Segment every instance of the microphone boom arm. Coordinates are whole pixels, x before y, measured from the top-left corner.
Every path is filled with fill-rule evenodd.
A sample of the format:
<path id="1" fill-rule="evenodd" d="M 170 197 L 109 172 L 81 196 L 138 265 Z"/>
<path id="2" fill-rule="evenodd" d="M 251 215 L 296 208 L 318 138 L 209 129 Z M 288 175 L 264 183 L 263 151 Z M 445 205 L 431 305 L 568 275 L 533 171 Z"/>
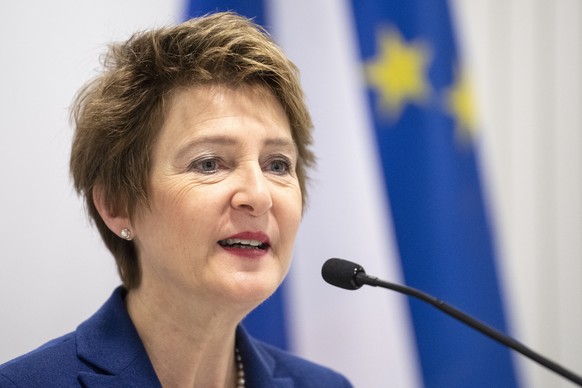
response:
<path id="1" fill-rule="evenodd" d="M 354 279 L 358 286 L 367 285 L 376 286 L 393 290 L 416 298 L 428 303 L 452 317 L 462 322 L 502 344 L 511 348 L 580 386 L 582 386 L 582 377 L 568 370 L 531 349 L 513 338 L 506 335 L 483 323 L 463 312 L 447 304 L 441 300 L 414 288 L 384 281 L 372 276 L 367 275 L 363 270 L 355 272 Z"/>

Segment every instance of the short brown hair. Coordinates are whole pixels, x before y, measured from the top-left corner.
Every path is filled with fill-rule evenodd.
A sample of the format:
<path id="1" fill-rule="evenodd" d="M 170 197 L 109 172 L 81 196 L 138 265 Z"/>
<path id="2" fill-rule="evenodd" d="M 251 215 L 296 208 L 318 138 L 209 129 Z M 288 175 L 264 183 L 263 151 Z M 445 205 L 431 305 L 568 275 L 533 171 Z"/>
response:
<path id="1" fill-rule="evenodd" d="M 298 151 L 297 173 L 305 206 L 307 171 L 316 161 L 310 148 L 312 123 L 305 102 L 296 67 L 273 42 L 264 29 L 243 17 L 230 12 L 205 15 L 177 25 L 136 33 L 125 42 L 111 45 L 103 61 L 103 71 L 79 91 L 74 101 L 71 114 L 75 130 L 70 161 L 70 167 L 75 189 L 84 197 L 88 213 L 96 225 L 106 245 L 116 259 L 118 270 L 125 287 L 129 289 L 139 286 L 141 275 L 137 254 L 133 242 L 121 239 L 107 227 L 101 218 L 93 201 L 93 189 L 97 184 L 102 188 L 105 201 L 112 210 L 133 216 L 138 206 L 147 205 L 151 150 L 165 119 L 166 107 L 173 92 L 181 87 L 209 84 L 223 84 L 236 87 L 240 85 L 262 85 L 274 94 L 286 112 Z"/>

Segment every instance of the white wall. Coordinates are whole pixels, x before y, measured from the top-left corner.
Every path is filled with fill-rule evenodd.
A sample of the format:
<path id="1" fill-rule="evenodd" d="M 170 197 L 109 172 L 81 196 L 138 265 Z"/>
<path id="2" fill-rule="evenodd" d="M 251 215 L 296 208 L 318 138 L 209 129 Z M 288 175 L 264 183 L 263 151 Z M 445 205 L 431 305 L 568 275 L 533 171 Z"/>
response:
<path id="1" fill-rule="evenodd" d="M 103 0 L 92 2 L 69 0 L 43 1 L 14 1 L 0 2 L 0 212 L 0 362 L 4 362 L 53 338 L 72 330 L 100 306 L 119 282 L 113 259 L 103 246 L 95 229 L 90 226 L 82 205 L 72 188 L 68 173 L 68 160 L 72 131 L 68 122 L 68 108 L 76 91 L 98 69 L 98 58 L 108 42 L 127 38 L 133 31 L 153 25 L 170 24 L 182 17 L 181 1 L 125 1 Z"/>
<path id="2" fill-rule="evenodd" d="M 582 84 L 582 3 L 578 0 L 453 0 L 464 46 L 471 67 L 482 117 L 482 156 L 499 239 L 502 266 L 516 338 L 582 374 Z M 112 258 L 102 246 L 96 231 L 88 224 L 82 205 L 71 188 L 68 173 L 68 159 L 71 136 L 67 109 L 77 88 L 97 69 L 97 58 L 108 41 L 123 39 L 137 29 L 171 23 L 182 16 L 181 1 L 105 0 L 90 3 L 71 0 L 27 1 L 0 1 L 0 182 L 0 363 L 33 348 L 51 338 L 71 330 L 99 306 L 118 282 Z M 562 380 L 516 355 L 527 371 L 530 387 L 561 387 Z M 314 116 L 325 107 L 313 106 Z M 302 69 L 306 79 L 311 69 Z"/>

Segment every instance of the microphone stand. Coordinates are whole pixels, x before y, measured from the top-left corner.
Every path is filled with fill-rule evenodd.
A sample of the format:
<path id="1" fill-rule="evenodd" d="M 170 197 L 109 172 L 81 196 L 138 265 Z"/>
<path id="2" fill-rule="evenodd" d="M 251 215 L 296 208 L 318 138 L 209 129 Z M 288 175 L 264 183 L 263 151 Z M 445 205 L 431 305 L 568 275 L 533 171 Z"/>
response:
<path id="1" fill-rule="evenodd" d="M 368 275 L 362 270 L 354 274 L 354 279 L 358 286 L 364 285 L 377 286 L 389 289 L 414 297 L 430 304 L 449 315 L 506 346 L 511 348 L 551 370 L 563 377 L 582 387 L 582 377 L 566 369 L 529 348 L 513 338 L 506 335 L 479 321 L 465 313 L 447 304 L 441 300 L 414 288 L 384 281 Z"/>

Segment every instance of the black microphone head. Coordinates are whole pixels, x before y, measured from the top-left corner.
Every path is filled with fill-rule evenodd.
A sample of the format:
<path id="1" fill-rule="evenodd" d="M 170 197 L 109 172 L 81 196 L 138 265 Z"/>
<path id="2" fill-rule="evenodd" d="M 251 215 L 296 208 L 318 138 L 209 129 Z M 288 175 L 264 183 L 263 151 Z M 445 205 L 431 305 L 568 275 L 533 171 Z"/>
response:
<path id="1" fill-rule="evenodd" d="M 322 268 L 322 276 L 325 281 L 330 284 L 338 287 L 350 290 L 354 290 L 358 289 L 362 286 L 356 282 L 355 278 L 358 273 L 366 273 L 363 267 L 355 263 L 345 260 L 337 258 L 331 258 L 325 262 Z"/>

